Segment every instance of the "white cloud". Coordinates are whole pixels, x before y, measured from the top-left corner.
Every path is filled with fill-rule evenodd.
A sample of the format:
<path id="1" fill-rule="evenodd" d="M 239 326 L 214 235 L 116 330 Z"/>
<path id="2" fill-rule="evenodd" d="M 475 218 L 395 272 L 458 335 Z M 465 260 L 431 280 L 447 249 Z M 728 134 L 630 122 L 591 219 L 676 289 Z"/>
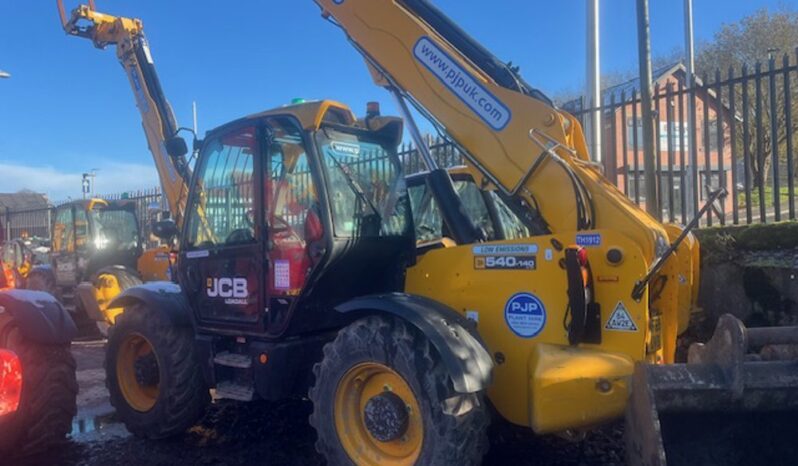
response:
<path id="1" fill-rule="evenodd" d="M 77 199 L 82 197 L 81 184 L 83 171 L 77 171 L 65 170 L 48 165 L 28 165 L 4 161 L 0 160 L 0 192 L 15 192 L 24 189 L 47 194 L 51 201 L 60 201 L 69 198 Z M 88 166 L 97 168 L 95 191 L 98 194 L 112 194 L 141 189 L 149 189 L 159 184 L 157 173 L 153 165 L 114 163 L 102 163 Z"/>

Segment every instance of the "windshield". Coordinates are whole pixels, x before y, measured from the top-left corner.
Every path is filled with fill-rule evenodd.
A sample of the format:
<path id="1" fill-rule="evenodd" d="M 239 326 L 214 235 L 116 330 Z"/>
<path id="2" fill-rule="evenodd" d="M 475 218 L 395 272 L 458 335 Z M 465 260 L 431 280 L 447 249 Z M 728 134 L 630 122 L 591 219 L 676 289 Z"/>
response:
<path id="1" fill-rule="evenodd" d="M 131 250 L 138 247 L 138 229 L 135 215 L 132 211 L 120 209 L 98 208 L 90 212 L 92 224 L 94 229 L 93 234 L 93 241 L 95 248 L 105 250 Z"/>
<path id="2" fill-rule="evenodd" d="M 482 192 L 472 180 L 468 179 L 453 179 L 454 187 L 463 204 L 464 209 L 475 225 L 485 231 L 487 241 L 517 239 L 531 236 L 530 230 L 502 199 L 495 191 Z M 444 221 L 438 205 L 425 183 L 420 183 L 409 188 L 417 242 L 428 242 L 451 236 L 447 226 Z M 490 207 L 494 207 L 496 219 L 492 217 Z M 490 205 L 486 201 L 486 193 L 490 200 Z"/>
<path id="3" fill-rule="evenodd" d="M 403 174 L 395 156 L 391 156 L 394 149 L 369 139 L 368 135 L 363 133 L 358 134 L 338 131 L 328 127 L 318 133 L 317 141 L 329 182 L 330 199 L 335 235 L 339 237 L 374 236 L 396 236 L 405 234 L 410 224 L 407 191 Z"/>

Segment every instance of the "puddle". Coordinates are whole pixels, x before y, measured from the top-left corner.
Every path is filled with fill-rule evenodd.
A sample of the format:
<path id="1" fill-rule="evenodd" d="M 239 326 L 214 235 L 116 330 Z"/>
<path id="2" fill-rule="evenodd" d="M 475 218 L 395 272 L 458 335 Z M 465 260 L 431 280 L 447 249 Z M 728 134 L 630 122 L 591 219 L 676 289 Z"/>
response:
<path id="1" fill-rule="evenodd" d="M 109 437 L 126 437 L 130 435 L 121 422 L 116 419 L 114 411 L 108 411 L 107 409 L 99 412 L 96 410 L 79 412 L 72 422 L 72 427 L 71 436 L 74 441 L 81 442 L 87 442 L 106 439 Z"/>

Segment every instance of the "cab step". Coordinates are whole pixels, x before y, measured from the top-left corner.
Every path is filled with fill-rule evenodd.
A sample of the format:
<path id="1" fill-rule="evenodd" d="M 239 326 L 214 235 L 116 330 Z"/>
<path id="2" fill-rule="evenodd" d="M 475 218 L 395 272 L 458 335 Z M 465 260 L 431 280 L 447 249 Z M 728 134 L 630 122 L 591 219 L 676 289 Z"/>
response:
<path id="1" fill-rule="evenodd" d="M 224 351 L 215 355 L 213 360 L 214 364 L 222 366 L 240 369 L 248 369 L 252 367 L 252 356 Z"/>
<path id="2" fill-rule="evenodd" d="M 215 398 L 222 399 L 230 399 L 245 402 L 253 401 L 255 391 L 253 387 L 245 385 L 241 385 L 231 381 L 218 382 L 215 392 Z"/>

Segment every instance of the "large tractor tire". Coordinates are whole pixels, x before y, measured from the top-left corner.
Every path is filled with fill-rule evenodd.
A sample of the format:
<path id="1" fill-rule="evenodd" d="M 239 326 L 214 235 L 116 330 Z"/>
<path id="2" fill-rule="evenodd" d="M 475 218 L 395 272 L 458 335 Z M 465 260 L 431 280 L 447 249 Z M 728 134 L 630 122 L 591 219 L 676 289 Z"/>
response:
<path id="1" fill-rule="evenodd" d="M 195 354 L 193 333 L 190 328 L 176 327 L 166 317 L 141 303 L 127 309 L 110 328 L 105 363 L 106 383 L 110 396 L 110 401 L 128 430 L 138 436 L 151 439 L 162 439 L 183 433 L 202 416 L 210 400 L 209 391 L 204 382 Z"/>
<path id="2" fill-rule="evenodd" d="M 11 350 L 19 357 L 22 369 L 22 391 L 17 411 L 0 417 L 0 455 L 27 456 L 41 453 L 54 446 L 65 441 L 65 437 L 71 430 L 73 418 L 77 412 L 76 401 L 78 386 L 76 379 L 76 364 L 71 354 L 69 345 L 44 345 L 36 343 L 24 337 L 12 316 L 7 313 L 0 313 L 0 348 Z"/>
<path id="3" fill-rule="evenodd" d="M 118 294 L 130 288 L 143 284 L 143 282 L 137 272 L 122 266 L 111 266 L 100 269 L 95 275 L 92 281 L 93 286 L 96 288 L 102 287 L 104 282 L 110 282 L 110 286 L 114 294 Z M 119 313 L 117 312 L 106 313 L 111 315 L 109 319 L 95 322 L 97 329 L 104 338 L 108 338 L 108 332 L 109 328 L 114 322 Z M 108 300 L 112 299 L 116 296 L 104 296 Z M 99 293 L 102 295 L 106 295 L 110 293 Z"/>
<path id="4" fill-rule="evenodd" d="M 371 316 L 357 321 L 340 331 L 336 339 L 325 346 L 323 360 L 314 366 L 315 384 L 308 394 L 314 406 L 310 421 L 318 433 L 316 448 L 331 464 L 377 465 L 382 464 L 412 465 L 463 466 L 479 464 L 487 449 L 487 434 L 488 416 L 482 394 L 459 394 L 454 392 L 450 378 L 436 350 L 421 332 L 399 319 Z"/>

